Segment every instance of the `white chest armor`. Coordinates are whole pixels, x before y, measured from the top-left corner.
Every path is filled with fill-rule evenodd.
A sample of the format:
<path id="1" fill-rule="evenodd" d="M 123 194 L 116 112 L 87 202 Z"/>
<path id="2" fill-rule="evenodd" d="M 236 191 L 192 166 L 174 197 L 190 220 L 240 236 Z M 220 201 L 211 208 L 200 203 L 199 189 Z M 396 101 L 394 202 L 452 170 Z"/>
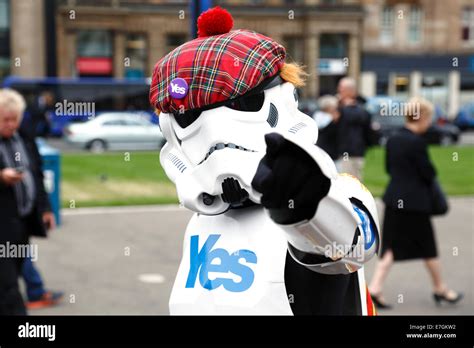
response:
<path id="1" fill-rule="evenodd" d="M 173 288 L 169 304 L 171 315 L 196 314 L 236 315 L 241 314 L 284 315 L 292 315 L 285 287 L 284 278 L 285 262 L 287 250 L 287 241 L 280 227 L 273 222 L 260 206 L 238 210 L 231 210 L 224 214 L 209 216 L 195 214 L 188 224 L 184 239 L 183 255 Z"/>

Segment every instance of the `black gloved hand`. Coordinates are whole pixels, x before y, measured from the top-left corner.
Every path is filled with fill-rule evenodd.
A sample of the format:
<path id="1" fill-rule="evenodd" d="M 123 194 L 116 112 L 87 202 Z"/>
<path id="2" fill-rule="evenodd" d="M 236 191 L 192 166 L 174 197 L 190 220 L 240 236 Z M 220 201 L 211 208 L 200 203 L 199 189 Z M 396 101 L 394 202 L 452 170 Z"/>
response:
<path id="1" fill-rule="evenodd" d="M 260 162 L 255 175 L 252 181 L 252 185 L 258 192 L 262 193 L 261 204 L 268 209 L 272 220 L 280 224 L 292 224 L 313 217 L 320 201 L 328 192 L 330 187 L 330 180 L 324 176 L 316 162 L 303 150 L 298 146 L 277 133 L 270 133 L 265 136 L 267 147 L 266 154 Z"/>

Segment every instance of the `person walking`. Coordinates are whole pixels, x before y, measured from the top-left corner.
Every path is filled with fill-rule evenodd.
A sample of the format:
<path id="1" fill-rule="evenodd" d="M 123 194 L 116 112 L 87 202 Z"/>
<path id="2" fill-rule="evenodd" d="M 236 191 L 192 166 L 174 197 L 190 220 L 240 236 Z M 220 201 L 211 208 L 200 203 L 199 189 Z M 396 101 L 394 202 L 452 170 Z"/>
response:
<path id="1" fill-rule="evenodd" d="M 408 103 L 405 118 L 405 127 L 389 139 L 386 146 L 386 170 L 391 178 L 383 198 L 385 205 L 385 214 L 383 224 L 381 258 L 376 266 L 373 278 L 369 286 L 369 291 L 376 306 L 383 309 L 392 308 L 383 298 L 383 284 L 394 261 L 423 259 L 431 277 L 433 288 L 433 297 L 436 304 L 446 303 L 455 303 L 461 300 L 463 295 L 448 288 L 441 276 L 441 267 L 433 228 L 430 217 L 433 211 L 433 201 L 431 193 L 431 188 L 436 178 L 436 172 L 430 160 L 427 150 L 427 145 L 422 136 L 432 123 L 433 105 L 422 98 L 414 98 Z"/>
<path id="2" fill-rule="evenodd" d="M 44 285 L 44 282 L 39 272 L 34 265 L 31 257 L 26 257 L 23 263 L 22 274 L 21 274 L 25 283 L 25 287 L 27 299 L 26 306 L 27 310 L 35 309 L 39 309 L 55 305 L 59 303 L 63 296 L 63 291 L 57 291 L 47 290 Z"/>
<path id="3" fill-rule="evenodd" d="M 20 249 L 20 246 L 28 244 L 29 236 L 33 235 L 45 237 L 46 233 L 45 225 L 54 226 L 55 222 L 43 181 L 42 162 L 35 141 L 18 131 L 25 108 L 24 98 L 16 91 L 9 89 L 0 89 L 0 219 L 1 223 L 0 236 L 0 244 L 8 245 Z M 0 257 L 0 315 L 23 315 L 27 313 L 18 285 L 18 278 L 22 271 L 23 262 L 26 255 L 17 255 L 9 257 Z"/>

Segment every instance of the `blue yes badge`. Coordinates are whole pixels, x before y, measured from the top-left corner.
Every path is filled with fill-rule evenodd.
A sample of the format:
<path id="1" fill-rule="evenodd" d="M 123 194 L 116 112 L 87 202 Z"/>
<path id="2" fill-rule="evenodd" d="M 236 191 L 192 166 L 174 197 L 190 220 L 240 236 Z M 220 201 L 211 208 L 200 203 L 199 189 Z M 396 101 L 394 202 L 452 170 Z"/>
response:
<path id="1" fill-rule="evenodd" d="M 190 245 L 190 268 L 186 283 L 186 288 L 194 288 L 198 275 L 199 281 L 202 287 L 208 290 L 213 290 L 223 286 L 227 291 L 234 292 L 243 292 L 250 288 L 254 280 L 254 272 L 250 267 L 239 262 L 242 259 L 251 264 L 257 264 L 257 257 L 255 253 L 249 250 L 243 249 L 230 253 L 226 250 L 221 248 L 212 249 L 221 235 L 217 234 L 211 234 L 207 239 L 199 251 L 199 235 L 191 236 Z M 209 272 L 220 273 L 226 277 L 217 277 L 214 279 L 209 279 Z M 239 282 L 235 282 L 232 278 L 228 277 L 230 272 L 242 278 Z"/>

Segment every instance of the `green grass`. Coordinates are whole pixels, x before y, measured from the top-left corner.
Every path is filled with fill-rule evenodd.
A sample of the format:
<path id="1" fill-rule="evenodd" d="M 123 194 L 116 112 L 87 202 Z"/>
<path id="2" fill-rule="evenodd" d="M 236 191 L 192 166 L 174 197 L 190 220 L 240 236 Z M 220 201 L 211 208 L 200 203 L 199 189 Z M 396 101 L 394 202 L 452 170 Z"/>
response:
<path id="1" fill-rule="evenodd" d="M 99 155 L 86 153 L 76 154 L 62 154 L 62 207 L 69 207 L 72 200 L 76 207 L 160 204 L 178 203 L 174 186 L 169 180 L 160 165 L 158 152 L 130 152 L 130 160 L 126 161 L 124 153 L 108 153 Z M 447 194 L 452 195 L 474 195 L 474 147 L 430 147 L 430 155 L 436 166 L 441 183 Z M 373 148 L 367 153 L 364 177 L 364 182 L 370 191 L 376 196 L 382 195 L 389 179 L 384 170 L 384 150 L 380 148 Z"/>
<path id="2" fill-rule="evenodd" d="M 129 152 L 130 157 L 126 158 L 124 153 L 91 154 L 87 153 L 75 154 L 63 154 L 62 159 L 62 173 L 63 177 L 61 199 L 63 207 L 70 207 L 72 203 L 77 207 L 158 204 L 178 203 L 174 186 L 169 180 L 160 165 L 158 152 Z"/>
<path id="3" fill-rule="evenodd" d="M 443 188 L 448 195 L 474 195 L 474 147 L 457 147 L 453 146 L 447 147 L 431 146 L 429 149 L 430 156 L 436 168 L 440 182 Z M 378 147 L 370 149 L 366 155 L 366 162 L 364 170 L 364 183 L 374 196 L 381 196 L 386 188 L 389 178 L 385 171 L 385 149 Z"/>

